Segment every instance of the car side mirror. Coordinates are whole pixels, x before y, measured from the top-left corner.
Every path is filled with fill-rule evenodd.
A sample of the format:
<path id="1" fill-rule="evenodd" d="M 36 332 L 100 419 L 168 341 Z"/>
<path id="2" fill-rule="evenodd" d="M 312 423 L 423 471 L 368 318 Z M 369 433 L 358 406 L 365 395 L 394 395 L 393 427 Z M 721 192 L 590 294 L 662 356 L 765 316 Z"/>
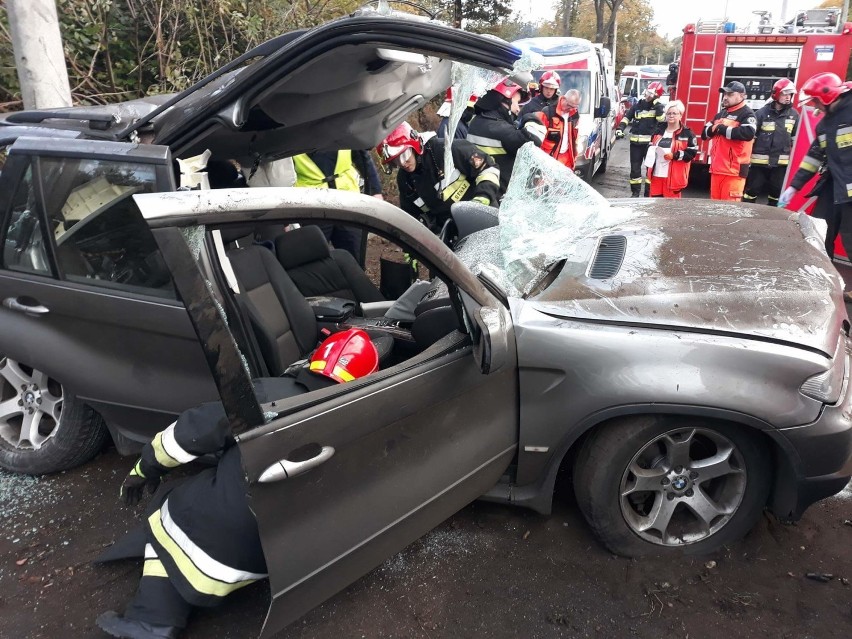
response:
<path id="1" fill-rule="evenodd" d="M 478 309 L 473 318 L 478 330 L 474 344 L 474 357 L 483 374 L 489 374 L 503 369 L 509 362 L 510 354 L 509 341 L 511 333 L 511 323 L 507 323 L 503 315 L 508 310 L 497 306 L 483 306 Z"/>
<path id="2" fill-rule="evenodd" d="M 594 114 L 594 118 L 607 118 L 611 110 L 611 102 L 610 98 L 606 96 L 602 96 L 600 99 L 599 106 L 595 109 Z"/>

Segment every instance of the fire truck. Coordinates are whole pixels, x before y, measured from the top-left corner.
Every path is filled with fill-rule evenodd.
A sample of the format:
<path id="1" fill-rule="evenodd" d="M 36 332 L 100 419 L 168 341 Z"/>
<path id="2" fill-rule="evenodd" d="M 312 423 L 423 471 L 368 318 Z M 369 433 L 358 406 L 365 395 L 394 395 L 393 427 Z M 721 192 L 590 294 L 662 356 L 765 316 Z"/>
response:
<path id="1" fill-rule="evenodd" d="M 773 26 L 764 19 L 753 33 L 738 32 L 732 23 L 721 20 L 699 21 L 684 28 L 678 75 L 673 97 L 682 101 L 686 108 L 684 121 L 699 137 L 703 125 L 722 109 L 719 88 L 734 80 L 743 83 L 747 90 L 747 102 L 755 111 L 770 99 L 772 86 L 779 78 L 789 78 L 798 86 L 817 73 L 832 72 L 845 78 L 852 48 L 852 23 L 839 24 L 835 13 L 823 9 L 797 13 L 798 18 L 785 25 Z M 709 141 L 702 141 L 695 163 L 708 164 Z"/>

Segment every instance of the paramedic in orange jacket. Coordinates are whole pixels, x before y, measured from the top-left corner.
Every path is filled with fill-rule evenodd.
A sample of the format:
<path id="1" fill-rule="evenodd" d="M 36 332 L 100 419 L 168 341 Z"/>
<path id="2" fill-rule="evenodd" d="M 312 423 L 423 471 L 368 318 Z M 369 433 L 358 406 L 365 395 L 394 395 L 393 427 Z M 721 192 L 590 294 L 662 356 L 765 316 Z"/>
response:
<path id="1" fill-rule="evenodd" d="M 521 127 L 525 128 L 532 122 L 537 122 L 546 128 L 546 133 L 540 149 L 572 170 L 575 166 L 576 144 L 578 135 L 579 109 L 581 98 L 580 92 L 572 88 L 559 98 L 555 105 L 546 106 L 542 111 L 528 114 L 521 120 Z"/>
<path id="2" fill-rule="evenodd" d="M 681 191 L 687 186 L 691 163 L 698 151 L 697 141 L 694 133 L 688 127 L 684 126 L 682 120 L 685 110 L 683 102 L 676 100 L 667 104 L 665 108 L 666 129 L 652 137 L 649 148 L 654 149 L 654 164 L 648 170 L 651 197 L 681 198 Z"/>
<path id="3" fill-rule="evenodd" d="M 706 123 L 702 132 L 702 139 L 712 139 L 711 164 L 711 200 L 741 201 L 750 163 L 751 152 L 756 134 L 756 118 L 754 112 L 745 102 L 746 87 L 738 81 L 732 81 L 718 91 L 724 94 L 722 100 L 722 110 L 710 121 Z"/>

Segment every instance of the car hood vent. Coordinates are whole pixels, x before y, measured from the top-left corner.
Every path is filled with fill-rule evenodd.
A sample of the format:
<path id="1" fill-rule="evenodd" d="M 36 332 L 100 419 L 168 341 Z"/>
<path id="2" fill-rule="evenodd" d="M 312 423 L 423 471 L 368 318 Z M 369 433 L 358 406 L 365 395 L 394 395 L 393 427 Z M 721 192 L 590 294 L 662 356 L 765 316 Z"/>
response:
<path id="1" fill-rule="evenodd" d="M 589 278 L 602 280 L 614 277 L 618 272 L 621 267 L 625 255 L 626 245 L 626 237 L 622 235 L 609 235 L 601 238 L 595 256 L 591 263 L 588 274 Z"/>

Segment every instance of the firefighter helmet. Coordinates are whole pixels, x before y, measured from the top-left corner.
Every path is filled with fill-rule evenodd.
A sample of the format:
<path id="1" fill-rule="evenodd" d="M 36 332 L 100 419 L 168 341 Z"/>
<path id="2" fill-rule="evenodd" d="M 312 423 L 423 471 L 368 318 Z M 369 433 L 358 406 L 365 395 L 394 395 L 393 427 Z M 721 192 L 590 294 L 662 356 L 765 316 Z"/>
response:
<path id="1" fill-rule="evenodd" d="M 771 96 L 774 101 L 778 102 L 783 95 L 794 95 L 797 91 L 795 84 L 787 78 L 782 78 L 773 84 Z"/>
<path id="2" fill-rule="evenodd" d="M 420 136 L 406 121 L 399 125 L 376 147 L 376 151 L 382 159 L 382 164 L 389 164 L 409 149 L 419 155 L 423 154 L 423 144 Z"/>
<path id="3" fill-rule="evenodd" d="M 548 87 L 550 88 L 559 89 L 561 83 L 561 79 L 558 73 L 554 71 L 545 71 L 542 75 L 540 79 L 539 83 L 541 87 Z"/>
<path id="4" fill-rule="evenodd" d="M 833 103 L 840 95 L 849 91 L 849 87 L 844 84 L 840 77 L 833 73 L 828 72 L 818 74 L 812 77 L 805 82 L 802 88 L 802 92 L 806 97 L 800 99 L 800 104 L 804 104 L 814 100 L 819 101 L 823 106 L 827 106 Z"/>
<path id="5" fill-rule="evenodd" d="M 344 383 L 370 374 L 378 370 L 379 360 L 377 350 L 367 334 L 362 329 L 353 328 L 332 334 L 325 339 L 312 355 L 309 367 L 312 372 L 325 376 L 339 383 Z"/>
<path id="6" fill-rule="evenodd" d="M 516 93 L 520 92 L 522 95 L 522 99 L 527 92 L 524 88 L 512 80 L 506 77 L 490 90 L 497 93 L 503 97 L 510 100 Z"/>
<path id="7" fill-rule="evenodd" d="M 661 82 L 656 81 L 649 83 L 644 92 L 654 95 L 657 99 L 665 93 L 665 88 Z"/>

